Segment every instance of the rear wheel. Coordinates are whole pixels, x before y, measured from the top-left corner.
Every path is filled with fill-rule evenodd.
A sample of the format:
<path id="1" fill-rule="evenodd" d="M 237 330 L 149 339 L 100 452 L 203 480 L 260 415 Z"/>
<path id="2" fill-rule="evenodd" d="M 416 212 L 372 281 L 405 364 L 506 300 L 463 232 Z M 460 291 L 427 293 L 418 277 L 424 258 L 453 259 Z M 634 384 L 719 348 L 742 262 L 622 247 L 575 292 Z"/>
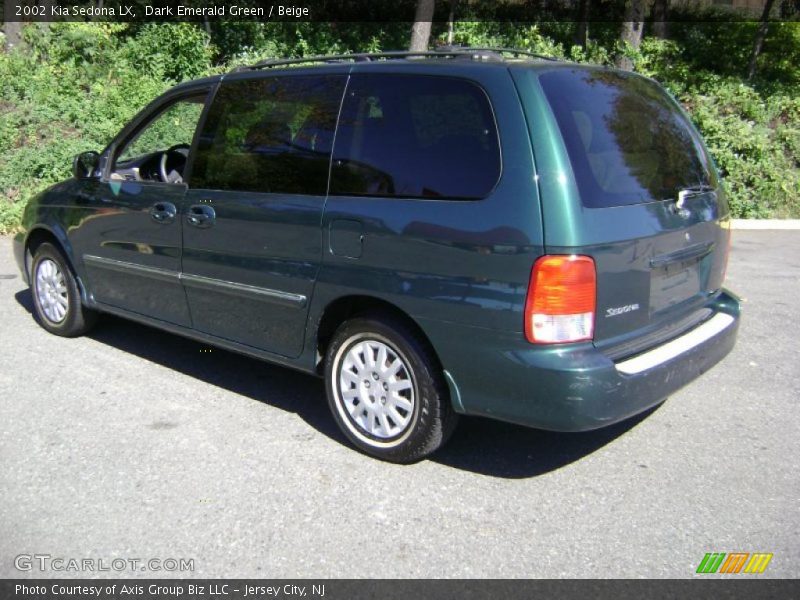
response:
<path id="1" fill-rule="evenodd" d="M 80 293 L 75 279 L 63 256 L 56 247 L 49 243 L 42 243 L 36 250 L 32 265 L 30 279 L 35 311 L 41 325 L 48 331 L 54 334 L 67 337 L 79 336 L 89 330 L 96 320 L 96 313 L 84 307 L 81 303 Z"/>
<path id="2" fill-rule="evenodd" d="M 367 316 L 353 319 L 343 324 L 334 335 L 326 356 L 326 386 L 329 403 L 335 420 L 348 439 L 361 450 L 375 457 L 394 462 L 406 463 L 418 460 L 432 453 L 447 441 L 455 426 L 457 418 L 451 407 L 447 387 L 435 358 L 425 342 L 400 321 L 388 316 Z"/>

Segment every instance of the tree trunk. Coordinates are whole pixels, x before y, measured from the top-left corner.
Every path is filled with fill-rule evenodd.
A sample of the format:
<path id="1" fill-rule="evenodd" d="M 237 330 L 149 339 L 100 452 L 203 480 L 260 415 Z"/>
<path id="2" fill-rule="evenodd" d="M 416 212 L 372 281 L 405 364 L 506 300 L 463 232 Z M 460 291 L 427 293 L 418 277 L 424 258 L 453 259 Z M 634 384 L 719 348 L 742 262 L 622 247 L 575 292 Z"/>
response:
<path id="1" fill-rule="evenodd" d="M 454 33 L 455 13 L 456 7 L 458 0 L 450 0 L 450 10 L 448 20 L 448 26 L 447 45 L 452 46 L 454 38 Z"/>
<path id="2" fill-rule="evenodd" d="M 622 24 L 620 36 L 620 40 L 625 47 L 630 46 L 638 50 L 641 40 L 644 21 L 644 10 L 645 0 L 625 0 L 625 20 Z M 617 60 L 617 66 L 626 70 L 633 70 L 633 65 L 631 59 L 626 56 L 622 55 Z"/>
<path id="3" fill-rule="evenodd" d="M 22 43 L 22 38 L 21 36 L 23 23 L 19 22 L 12 22 L 8 21 L 4 23 L 5 43 L 5 51 L 8 52 L 19 47 Z"/>
<path id="4" fill-rule="evenodd" d="M 667 39 L 668 35 L 667 10 L 668 6 L 668 0 L 654 0 L 652 12 L 653 18 L 653 33 L 655 37 L 662 39 Z"/>
<path id="5" fill-rule="evenodd" d="M 434 11 L 434 0 L 417 0 L 415 19 L 411 34 L 411 40 L 409 50 L 413 52 L 420 51 L 427 51 L 428 47 Z"/>
<path id="6" fill-rule="evenodd" d="M 751 81 L 755 75 L 757 67 L 757 60 L 762 50 L 763 46 L 769 27 L 769 17 L 774 4 L 774 0 L 766 0 L 759 27 L 757 31 L 748 67 L 747 76 L 747 80 Z"/>
<path id="7" fill-rule="evenodd" d="M 579 0 L 577 11 L 576 28 L 574 43 L 584 49 L 586 49 L 588 40 L 588 19 L 590 7 L 590 0 Z"/>

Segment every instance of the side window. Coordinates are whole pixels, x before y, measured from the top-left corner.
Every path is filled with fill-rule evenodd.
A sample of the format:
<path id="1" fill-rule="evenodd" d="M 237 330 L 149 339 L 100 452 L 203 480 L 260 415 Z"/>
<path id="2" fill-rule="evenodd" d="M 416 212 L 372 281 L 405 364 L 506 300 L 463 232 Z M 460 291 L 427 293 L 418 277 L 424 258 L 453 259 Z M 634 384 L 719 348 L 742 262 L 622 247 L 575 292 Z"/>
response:
<path id="1" fill-rule="evenodd" d="M 179 99 L 163 108 L 130 138 L 126 141 L 118 152 L 112 171 L 112 179 L 149 180 L 176 183 L 182 182 L 182 177 L 195 131 L 207 96 L 207 91 L 199 94 Z"/>
<path id="2" fill-rule="evenodd" d="M 191 182 L 194 188 L 293 194 L 326 195 L 330 155 L 341 98 L 346 80 L 346 76 L 283 76 L 235 81 L 222 84 L 212 105 L 201 136 Z"/>
<path id="3" fill-rule="evenodd" d="M 499 179 L 501 167 L 498 134 L 489 100 L 482 89 L 470 81 L 443 77 L 381 74 L 353 75 L 343 107 L 333 155 L 331 194 L 448 199 L 479 199 L 489 194 Z"/>

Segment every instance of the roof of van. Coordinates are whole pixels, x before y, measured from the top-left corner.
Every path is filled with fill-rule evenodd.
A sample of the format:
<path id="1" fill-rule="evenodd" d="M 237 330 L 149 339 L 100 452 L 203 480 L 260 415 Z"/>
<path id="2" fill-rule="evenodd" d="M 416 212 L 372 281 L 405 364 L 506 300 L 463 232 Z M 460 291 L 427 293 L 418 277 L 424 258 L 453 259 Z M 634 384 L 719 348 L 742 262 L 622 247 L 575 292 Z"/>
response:
<path id="1" fill-rule="evenodd" d="M 413 64 L 421 67 L 447 64 L 451 66 L 460 65 L 507 67 L 511 65 L 518 66 L 538 66 L 573 63 L 552 57 L 517 49 L 505 48 L 481 48 L 444 46 L 432 51 L 413 52 L 409 51 L 395 51 L 315 56 L 300 58 L 270 59 L 250 65 L 237 67 L 228 73 L 182 83 L 179 87 L 187 87 L 217 82 L 228 74 L 265 71 L 274 69 L 283 71 L 298 67 L 309 68 L 324 67 L 328 70 L 340 66 L 342 70 L 347 70 L 356 63 L 362 68 L 368 65 L 379 65 L 386 66 L 390 64 L 403 65 Z"/>
<path id="2" fill-rule="evenodd" d="M 248 74 L 262 74 L 270 72 L 283 73 L 294 71 L 323 70 L 328 73 L 347 72 L 355 65 L 359 71 L 372 69 L 401 68 L 412 65 L 421 69 L 447 66 L 468 69 L 506 68 L 511 67 L 540 69 L 565 68 L 579 68 L 583 70 L 618 70 L 612 67 L 577 62 L 516 49 L 502 48 L 441 47 L 435 50 L 422 52 L 400 51 L 314 56 L 301 58 L 269 59 L 251 65 L 241 66 L 222 74 L 184 82 L 176 86 L 173 90 L 190 89 L 217 83 L 228 76 L 235 75 L 237 79 L 246 78 Z"/>
<path id="3" fill-rule="evenodd" d="M 266 60 L 247 67 L 240 67 L 240 70 L 250 70 L 270 68 L 308 63 L 320 63 L 355 62 L 360 63 L 383 62 L 390 60 L 417 60 L 422 63 L 428 60 L 465 60 L 478 62 L 501 63 L 507 61 L 506 57 L 532 59 L 550 61 L 556 61 L 556 58 L 523 50 L 510 48 L 482 47 L 442 46 L 432 51 L 393 51 L 315 56 L 310 57 Z"/>

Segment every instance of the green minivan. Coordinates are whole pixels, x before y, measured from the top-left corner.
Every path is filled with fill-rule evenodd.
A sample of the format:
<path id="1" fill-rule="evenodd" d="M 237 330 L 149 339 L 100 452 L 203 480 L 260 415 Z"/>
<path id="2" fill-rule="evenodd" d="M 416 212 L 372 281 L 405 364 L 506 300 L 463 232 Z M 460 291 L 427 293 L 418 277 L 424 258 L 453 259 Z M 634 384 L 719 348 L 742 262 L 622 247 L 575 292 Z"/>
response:
<path id="1" fill-rule="evenodd" d="M 16 259 L 32 290 L 36 315 L 44 329 L 61 336 L 86 333 L 99 313 L 111 313 L 231 350 L 325 377 L 331 413 L 346 437 L 363 452 L 393 462 L 411 462 L 432 453 L 448 439 L 460 414 L 477 415 L 555 431 L 586 431 L 615 423 L 652 407 L 714 365 L 733 348 L 739 324 L 740 301 L 722 287 L 730 243 L 730 213 L 716 170 L 699 134 L 674 99 L 651 79 L 618 70 L 556 61 L 511 50 L 462 48 L 420 53 L 379 53 L 269 61 L 174 87 L 145 108 L 101 151 L 76 156 L 73 177 L 50 188 L 30 201 L 14 244 Z"/>

